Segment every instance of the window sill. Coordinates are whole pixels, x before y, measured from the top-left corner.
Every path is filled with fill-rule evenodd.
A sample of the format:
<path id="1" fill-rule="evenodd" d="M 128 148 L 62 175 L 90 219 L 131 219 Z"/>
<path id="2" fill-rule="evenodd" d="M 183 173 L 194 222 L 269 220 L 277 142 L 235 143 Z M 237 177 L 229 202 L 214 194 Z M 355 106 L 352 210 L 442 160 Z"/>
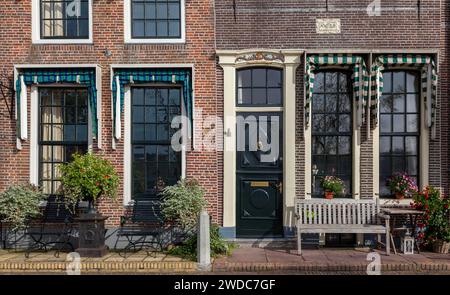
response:
<path id="1" fill-rule="evenodd" d="M 186 42 L 184 38 L 176 39 L 138 39 L 132 38 L 134 39 L 127 39 L 125 40 L 125 44 L 185 44 Z"/>
<path id="2" fill-rule="evenodd" d="M 33 39 L 32 44 L 39 45 L 62 45 L 66 44 L 75 45 L 80 44 L 93 45 L 93 43 L 92 39 L 37 39 L 39 40 L 34 40 Z"/>

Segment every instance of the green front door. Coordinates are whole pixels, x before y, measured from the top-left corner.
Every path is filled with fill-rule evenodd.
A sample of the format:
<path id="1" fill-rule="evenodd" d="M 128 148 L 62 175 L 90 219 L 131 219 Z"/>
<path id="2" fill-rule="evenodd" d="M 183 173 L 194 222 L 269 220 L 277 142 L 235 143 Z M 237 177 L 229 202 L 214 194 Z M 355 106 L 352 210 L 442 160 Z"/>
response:
<path id="1" fill-rule="evenodd" d="M 236 231 L 237 237 L 259 238 L 264 237 L 282 237 L 282 214 L 283 210 L 282 193 L 283 168 L 282 143 L 282 118 L 281 113 L 239 113 L 237 114 L 246 124 L 240 124 L 238 118 L 237 158 L 236 184 L 237 188 L 237 210 Z M 239 140 L 245 140 L 244 144 Z"/>

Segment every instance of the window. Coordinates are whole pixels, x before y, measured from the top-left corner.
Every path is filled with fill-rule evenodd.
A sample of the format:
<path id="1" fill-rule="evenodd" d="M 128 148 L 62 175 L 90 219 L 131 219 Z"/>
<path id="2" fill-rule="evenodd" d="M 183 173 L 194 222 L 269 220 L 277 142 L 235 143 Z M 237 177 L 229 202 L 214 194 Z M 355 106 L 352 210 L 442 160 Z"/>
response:
<path id="1" fill-rule="evenodd" d="M 323 191 L 320 184 L 321 179 L 325 176 L 337 176 L 343 180 L 346 188 L 346 196 L 350 197 L 352 190 L 351 184 L 352 178 L 352 91 L 350 75 L 348 73 L 339 71 L 324 71 L 317 72 L 314 87 L 314 93 L 312 99 L 312 165 L 311 169 L 312 173 L 312 197 L 323 197 Z"/>
<path id="2" fill-rule="evenodd" d="M 249 69 L 245 69 L 237 71 L 237 106 L 282 106 L 283 102 L 282 75 L 282 70 L 267 68 L 253 68 Z"/>
<path id="3" fill-rule="evenodd" d="M 175 43 L 184 42 L 184 0 L 125 0 L 125 20 L 126 18 L 125 39 L 126 42 L 149 43 Z"/>
<path id="4" fill-rule="evenodd" d="M 419 84 L 420 78 L 418 72 L 410 71 L 385 71 L 383 74 L 383 92 L 380 101 L 380 191 L 380 196 L 390 196 L 391 193 L 386 183 L 387 178 L 398 172 L 405 172 L 417 181 L 419 173 L 419 150 L 420 128 L 420 112 L 419 101 L 420 91 Z"/>
<path id="5" fill-rule="evenodd" d="M 92 43 L 92 0 L 32 0 L 32 41 L 36 44 L 88 44 Z"/>
<path id="6" fill-rule="evenodd" d="M 133 198 L 147 198 L 156 197 L 159 189 L 167 185 L 173 185 L 178 181 L 181 175 L 181 152 L 172 150 L 171 141 L 171 137 L 178 130 L 171 128 L 171 122 L 174 117 L 181 115 L 181 88 L 131 87 L 131 94 L 132 108 L 131 112 L 132 130 L 131 134 L 132 154 L 132 194 Z"/>
<path id="7" fill-rule="evenodd" d="M 39 154 L 39 183 L 44 193 L 51 195 L 60 194 L 61 185 L 58 165 L 70 161 L 71 157 L 74 153 L 85 153 L 88 148 L 88 94 L 87 89 L 79 88 L 40 88 L 39 91 Z"/>

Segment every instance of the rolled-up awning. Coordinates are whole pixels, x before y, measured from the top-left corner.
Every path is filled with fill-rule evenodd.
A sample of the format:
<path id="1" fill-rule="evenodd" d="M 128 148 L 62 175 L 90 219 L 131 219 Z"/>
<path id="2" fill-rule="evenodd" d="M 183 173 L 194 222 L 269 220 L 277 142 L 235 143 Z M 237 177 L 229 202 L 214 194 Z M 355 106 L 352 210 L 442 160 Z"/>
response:
<path id="1" fill-rule="evenodd" d="M 315 71 L 323 67 L 336 65 L 337 66 L 350 67 L 353 71 L 352 79 L 353 83 L 353 93 L 354 91 L 353 99 L 357 108 L 357 126 L 359 127 L 363 124 L 365 116 L 364 111 L 367 99 L 368 99 L 369 77 L 363 57 L 357 55 L 347 54 L 321 54 L 317 55 L 310 55 L 306 57 L 306 63 L 305 84 L 306 88 L 305 95 L 305 129 L 309 124 L 311 103 L 314 91 Z"/>
<path id="2" fill-rule="evenodd" d="M 168 69 L 146 68 L 134 69 L 118 68 L 114 70 L 114 74 L 112 80 L 112 93 L 113 115 L 113 134 L 116 139 L 121 139 L 121 126 L 120 115 L 123 110 L 124 102 L 125 86 L 132 84 L 159 82 L 177 84 L 181 84 L 183 89 L 183 99 L 187 116 L 191 124 L 193 115 L 192 106 L 192 74 L 191 69 L 186 69 L 182 68 L 178 69 Z M 121 100 L 118 102 L 118 97 Z"/>
<path id="3" fill-rule="evenodd" d="M 90 110 L 91 108 L 91 122 L 93 138 L 97 138 L 98 130 L 97 103 L 97 99 L 96 76 L 95 69 L 80 69 L 72 68 L 62 69 L 21 69 L 17 76 L 16 85 L 17 124 L 17 137 L 23 140 L 28 139 L 27 128 L 28 130 L 27 121 L 27 96 L 27 86 L 36 85 L 41 85 L 59 83 L 71 83 L 88 87 Z"/>
<path id="4" fill-rule="evenodd" d="M 436 138 L 436 130 L 435 126 L 437 91 L 438 78 L 434 59 L 429 55 L 395 54 L 390 55 L 382 55 L 377 57 L 372 65 L 371 72 L 371 113 L 376 125 L 378 122 L 378 114 L 380 98 L 383 91 L 383 77 L 382 70 L 400 66 L 422 71 L 421 72 L 421 97 L 425 107 L 426 113 L 426 120 L 427 126 L 432 130 L 431 137 Z"/>

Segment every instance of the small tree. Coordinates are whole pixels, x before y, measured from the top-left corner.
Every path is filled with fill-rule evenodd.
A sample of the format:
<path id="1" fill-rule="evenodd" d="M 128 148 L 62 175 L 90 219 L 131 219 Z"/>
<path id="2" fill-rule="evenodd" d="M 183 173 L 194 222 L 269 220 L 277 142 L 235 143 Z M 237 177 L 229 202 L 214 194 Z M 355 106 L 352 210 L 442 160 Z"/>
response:
<path id="1" fill-rule="evenodd" d="M 63 185 L 64 199 L 67 204 L 73 207 L 78 201 L 88 201 L 91 209 L 98 199 L 106 197 L 106 198 L 115 199 L 116 197 L 119 185 L 119 178 L 113 166 L 109 161 L 91 153 L 81 155 L 79 154 L 73 154 L 73 160 L 66 164 L 61 164 L 60 169 L 62 174 L 61 179 Z"/>
<path id="2" fill-rule="evenodd" d="M 163 200 L 162 205 L 162 211 L 166 219 L 177 222 L 182 226 L 186 228 L 193 227 L 197 222 L 198 217 L 207 204 L 207 202 L 204 198 L 204 191 L 195 179 L 182 179 L 172 186 L 165 187 L 162 191 Z"/>
<path id="3" fill-rule="evenodd" d="M 9 223 L 13 230 L 20 230 L 26 227 L 27 220 L 41 216 L 40 204 L 46 197 L 36 186 L 21 184 L 11 186 L 0 194 L 0 211 L 1 221 L 4 223 Z"/>

